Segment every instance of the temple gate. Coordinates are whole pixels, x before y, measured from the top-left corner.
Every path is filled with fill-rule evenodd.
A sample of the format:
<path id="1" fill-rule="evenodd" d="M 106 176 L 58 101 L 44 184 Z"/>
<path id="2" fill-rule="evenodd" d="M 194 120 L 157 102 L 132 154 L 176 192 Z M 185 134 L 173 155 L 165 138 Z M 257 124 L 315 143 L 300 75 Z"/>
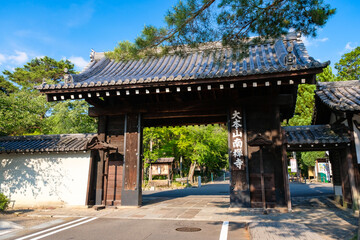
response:
<path id="1" fill-rule="evenodd" d="M 294 111 L 298 84 L 307 83 L 315 84 L 315 75 L 330 63 L 321 63 L 309 57 L 299 35 L 290 34 L 281 39 L 269 40 L 266 44 L 249 46 L 249 55 L 243 59 L 234 58 L 235 52 L 216 43 L 209 43 L 202 49 L 189 52 L 185 55 L 170 54 L 159 58 L 155 58 L 118 62 L 106 58 L 103 53 L 92 53 L 89 65 L 79 74 L 65 74 L 65 82 L 54 85 L 43 84 L 37 88 L 47 95 L 48 101 L 60 101 L 66 99 L 84 99 L 92 105 L 88 115 L 99 118 L 98 141 L 104 143 L 102 148 L 94 149 L 89 179 L 88 204 L 107 205 L 141 205 L 142 129 L 146 127 L 209 124 L 219 123 L 229 125 L 229 159 L 231 175 L 230 186 L 230 207 L 278 207 L 289 206 L 290 202 L 286 160 L 283 156 L 285 140 L 280 124 L 282 120 L 291 118 Z"/>

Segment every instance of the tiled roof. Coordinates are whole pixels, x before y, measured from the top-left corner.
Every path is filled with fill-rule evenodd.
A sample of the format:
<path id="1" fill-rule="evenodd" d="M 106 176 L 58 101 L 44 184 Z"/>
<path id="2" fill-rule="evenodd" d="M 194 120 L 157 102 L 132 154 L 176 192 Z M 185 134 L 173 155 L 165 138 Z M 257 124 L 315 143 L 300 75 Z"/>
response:
<path id="1" fill-rule="evenodd" d="M 173 162 L 175 158 L 173 157 L 170 157 L 166 158 L 158 158 L 155 162 L 151 162 L 152 164 L 157 163 L 171 163 Z"/>
<path id="2" fill-rule="evenodd" d="M 290 148 L 295 147 L 327 147 L 330 145 L 337 146 L 346 144 L 350 143 L 351 139 L 348 130 L 345 126 L 341 125 L 334 126 L 328 125 L 311 125 L 307 126 L 292 126 L 282 127 L 285 132 L 285 142 Z"/>
<path id="3" fill-rule="evenodd" d="M 331 109 L 336 111 L 353 112 L 360 112 L 360 80 L 353 80 L 349 81 L 329 82 L 317 82 L 317 88 L 315 92 L 317 96 L 321 101 L 323 103 Z"/>
<path id="4" fill-rule="evenodd" d="M 0 153 L 11 153 L 44 152 L 55 152 L 78 151 L 86 151 L 86 144 L 90 138 L 94 136 L 94 134 L 62 134 L 60 135 L 44 135 L 28 136 L 0 137 Z"/>
<path id="5" fill-rule="evenodd" d="M 211 43 L 211 53 L 201 50 L 188 52 L 184 55 L 172 54 L 164 56 L 160 58 L 151 58 L 136 60 L 116 62 L 107 58 L 101 53 L 95 53 L 93 59 L 82 73 L 69 76 L 71 82 L 52 85 L 44 84 L 37 87 L 40 90 L 52 90 L 110 86 L 142 84 L 158 82 L 166 82 L 190 80 L 233 77 L 288 72 L 326 67 L 330 62 L 321 63 L 309 56 L 301 39 L 294 32 L 281 39 L 273 40 L 261 45 L 254 45 L 249 47 L 249 56 L 242 59 L 234 58 L 237 54 L 230 49 L 222 47 L 221 43 Z M 296 58 L 294 64 L 289 65 L 284 62 L 289 53 Z M 288 52 L 286 48 L 293 44 L 293 50 Z"/>

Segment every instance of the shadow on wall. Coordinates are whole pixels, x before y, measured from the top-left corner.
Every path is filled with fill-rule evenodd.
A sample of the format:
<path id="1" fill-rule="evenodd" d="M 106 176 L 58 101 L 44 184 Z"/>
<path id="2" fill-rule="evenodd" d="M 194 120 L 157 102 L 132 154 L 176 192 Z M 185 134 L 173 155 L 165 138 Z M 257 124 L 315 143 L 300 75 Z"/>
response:
<path id="1" fill-rule="evenodd" d="M 14 195 L 20 195 L 32 198 L 35 200 L 42 195 L 51 196 L 52 199 L 61 201 L 60 193 L 65 190 L 66 186 L 62 184 L 67 175 L 67 173 L 62 168 L 63 163 L 61 157 L 50 157 L 43 154 L 24 155 L 22 154 L 8 154 L 10 155 L 1 156 L 0 161 L 1 165 L 0 172 L 0 191 L 2 192 L 10 198 Z"/>

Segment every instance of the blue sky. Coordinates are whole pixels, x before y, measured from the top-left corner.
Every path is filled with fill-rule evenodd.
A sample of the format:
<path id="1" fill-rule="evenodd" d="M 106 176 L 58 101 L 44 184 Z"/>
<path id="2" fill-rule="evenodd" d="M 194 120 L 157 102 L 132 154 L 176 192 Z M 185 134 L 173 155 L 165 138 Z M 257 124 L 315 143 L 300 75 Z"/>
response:
<path id="1" fill-rule="evenodd" d="M 15 1 L 2 1 L 0 11 L 0 71 L 6 69 L 11 70 L 26 63 L 35 57 L 48 56 L 58 60 L 66 58 L 72 61 L 75 65 L 77 70 L 81 70 L 89 60 L 89 55 L 92 47 L 95 51 L 108 51 L 113 49 L 120 40 L 133 40 L 139 33 L 145 24 L 159 26 L 163 25 L 163 17 L 168 9 L 178 1 L 174 0 L 98 1 L 36 0 L 38 1 L 13 0 Z M 337 9 L 337 13 L 330 19 L 325 27 L 319 30 L 317 38 L 304 38 L 309 54 L 320 61 L 330 60 L 332 66 L 340 59 L 341 55 L 360 45 L 360 0 L 325 0 Z"/>

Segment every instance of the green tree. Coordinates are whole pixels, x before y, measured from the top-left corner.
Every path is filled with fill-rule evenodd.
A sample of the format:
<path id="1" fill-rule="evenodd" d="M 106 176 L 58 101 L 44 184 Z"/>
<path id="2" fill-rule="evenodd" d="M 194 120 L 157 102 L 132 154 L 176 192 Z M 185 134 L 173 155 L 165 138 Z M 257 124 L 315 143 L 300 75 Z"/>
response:
<path id="1" fill-rule="evenodd" d="M 171 9 L 167 13 L 165 17 L 165 27 L 159 28 L 152 26 L 145 26 L 139 37 L 136 38 L 134 44 L 127 41 L 120 42 L 113 52 L 110 52 L 106 55 L 117 60 L 125 60 L 164 53 L 172 49 L 180 50 L 179 46 L 194 47 L 198 47 L 200 43 L 219 41 L 226 45 L 239 48 L 238 42 L 245 40 L 250 41 L 250 36 L 260 36 L 263 38 L 251 38 L 252 41 L 257 42 L 269 38 L 276 38 L 292 29 L 297 32 L 301 32 L 306 36 L 316 36 L 317 29 L 325 25 L 330 16 L 335 13 L 335 9 L 331 8 L 329 4 L 324 3 L 324 0 L 213 0 L 187 0 L 185 1 L 180 1 Z M 242 50 L 247 50 L 246 44 L 242 44 Z"/>
<path id="2" fill-rule="evenodd" d="M 333 74 L 331 66 L 330 65 L 325 68 L 324 68 L 322 73 L 316 75 L 316 80 L 319 82 L 329 82 L 338 81 L 338 80 L 335 74 Z"/>
<path id="3" fill-rule="evenodd" d="M 75 73 L 73 64 L 67 60 L 63 60 L 57 61 L 48 57 L 36 58 L 27 63 L 22 67 L 16 68 L 13 72 L 6 70 L 3 72 L 4 76 L 0 76 L 0 135 L 46 134 L 59 133 L 90 132 L 95 132 L 96 120 L 88 116 L 86 111 L 88 104 L 83 101 L 67 101 L 58 103 L 56 102 L 48 103 L 45 98 L 34 86 L 41 84 L 44 78 L 47 83 L 56 83 L 60 81 L 66 67 L 70 73 Z"/>
<path id="4" fill-rule="evenodd" d="M 314 92 L 316 87 L 315 85 L 307 84 L 300 84 L 298 87 L 297 99 L 295 109 L 294 116 L 288 122 L 290 126 L 306 125 L 310 125 L 312 120 L 313 111 L 315 99 L 314 101 Z"/>
<path id="5" fill-rule="evenodd" d="M 45 80 L 49 83 L 58 83 L 61 79 L 64 73 L 64 69 L 67 68 L 69 71 L 69 73 L 75 73 L 74 66 L 69 60 L 63 60 L 57 61 L 53 59 L 46 56 L 42 58 L 35 58 L 33 59 L 22 67 L 18 67 L 12 72 L 6 69 L 3 73 L 5 76 L 6 80 L 13 82 L 24 88 L 24 87 L 37 92 L 34 88 L 34 86 L 39 85 Z"/>
<path id="6" fill-rule="evenodd" d="M 51 108 L 47 110 L 52 114 L 44 119 L 44 133 L 51 134 L 90 133 L 94 133 L 97 131 L 96 118 L 92 118 L 88 116 L 88 112 L 89 104 L 84 100 L 76 100 L 78 101 L 70 100 L 66 100 L 68 101 L 59 102 L 55 104 L 51 104 Z"/>
<path id="7" fill-rule="evenodd" d="M 360 46 L 350 52 L 343 55 L 342 56 L 339 62 L 335 64 L 335 69 L 339 70 L 338 71 L 338 77 L 342 80 L 360 80 Z"/>
<path id="8" fill-rule="evenodd" d="M 34 134 L 38 134 L 42 133 L 42 125 L 47 109 L 46 100 L 44 96 L 38 94 L 34 94 L 28 90 L 18 90 L 14 92 L 7 94 L 0 92 L 0 135 L 15 135 Z"/>
<path id="9" fill-rule="evenodd" d="M 181 156 L 183 159 L 183 164 L 185 169 L 189 170 L 190 164 L 195 162 L 202 167 L 208 172 L 214 172 L 228 165 L 227 146 L 227 131 L 224 127 L 208 125 L 210 126 L 188 126 L 163 128 L 144 128 L 144 161 L 150 160 L 155 160 L 160 157 L 174 157 L 178 162 Z M 150 151 L 150 141 L 152 146 Z"/>
<path id="10" fill-rule="evenodd" d="M 324 151 L 319 151 L 321 152 L 315 151 L 313 152 L 302 152 L 301 155 L 302 164 L 303 164 L 308 167 L 311 166 L 315 166 L 315 163 L 316 159 L 320 158 L 324 158 L 326 156 Z"/>
<path id="11" fill-rule="evenodd" d="M 8 94 L 13 92 L 17 90 L 17 88 L 10 82 L 5 79 L 3 75 L 2 77 L 0 74 L 0 92 Z"/>

